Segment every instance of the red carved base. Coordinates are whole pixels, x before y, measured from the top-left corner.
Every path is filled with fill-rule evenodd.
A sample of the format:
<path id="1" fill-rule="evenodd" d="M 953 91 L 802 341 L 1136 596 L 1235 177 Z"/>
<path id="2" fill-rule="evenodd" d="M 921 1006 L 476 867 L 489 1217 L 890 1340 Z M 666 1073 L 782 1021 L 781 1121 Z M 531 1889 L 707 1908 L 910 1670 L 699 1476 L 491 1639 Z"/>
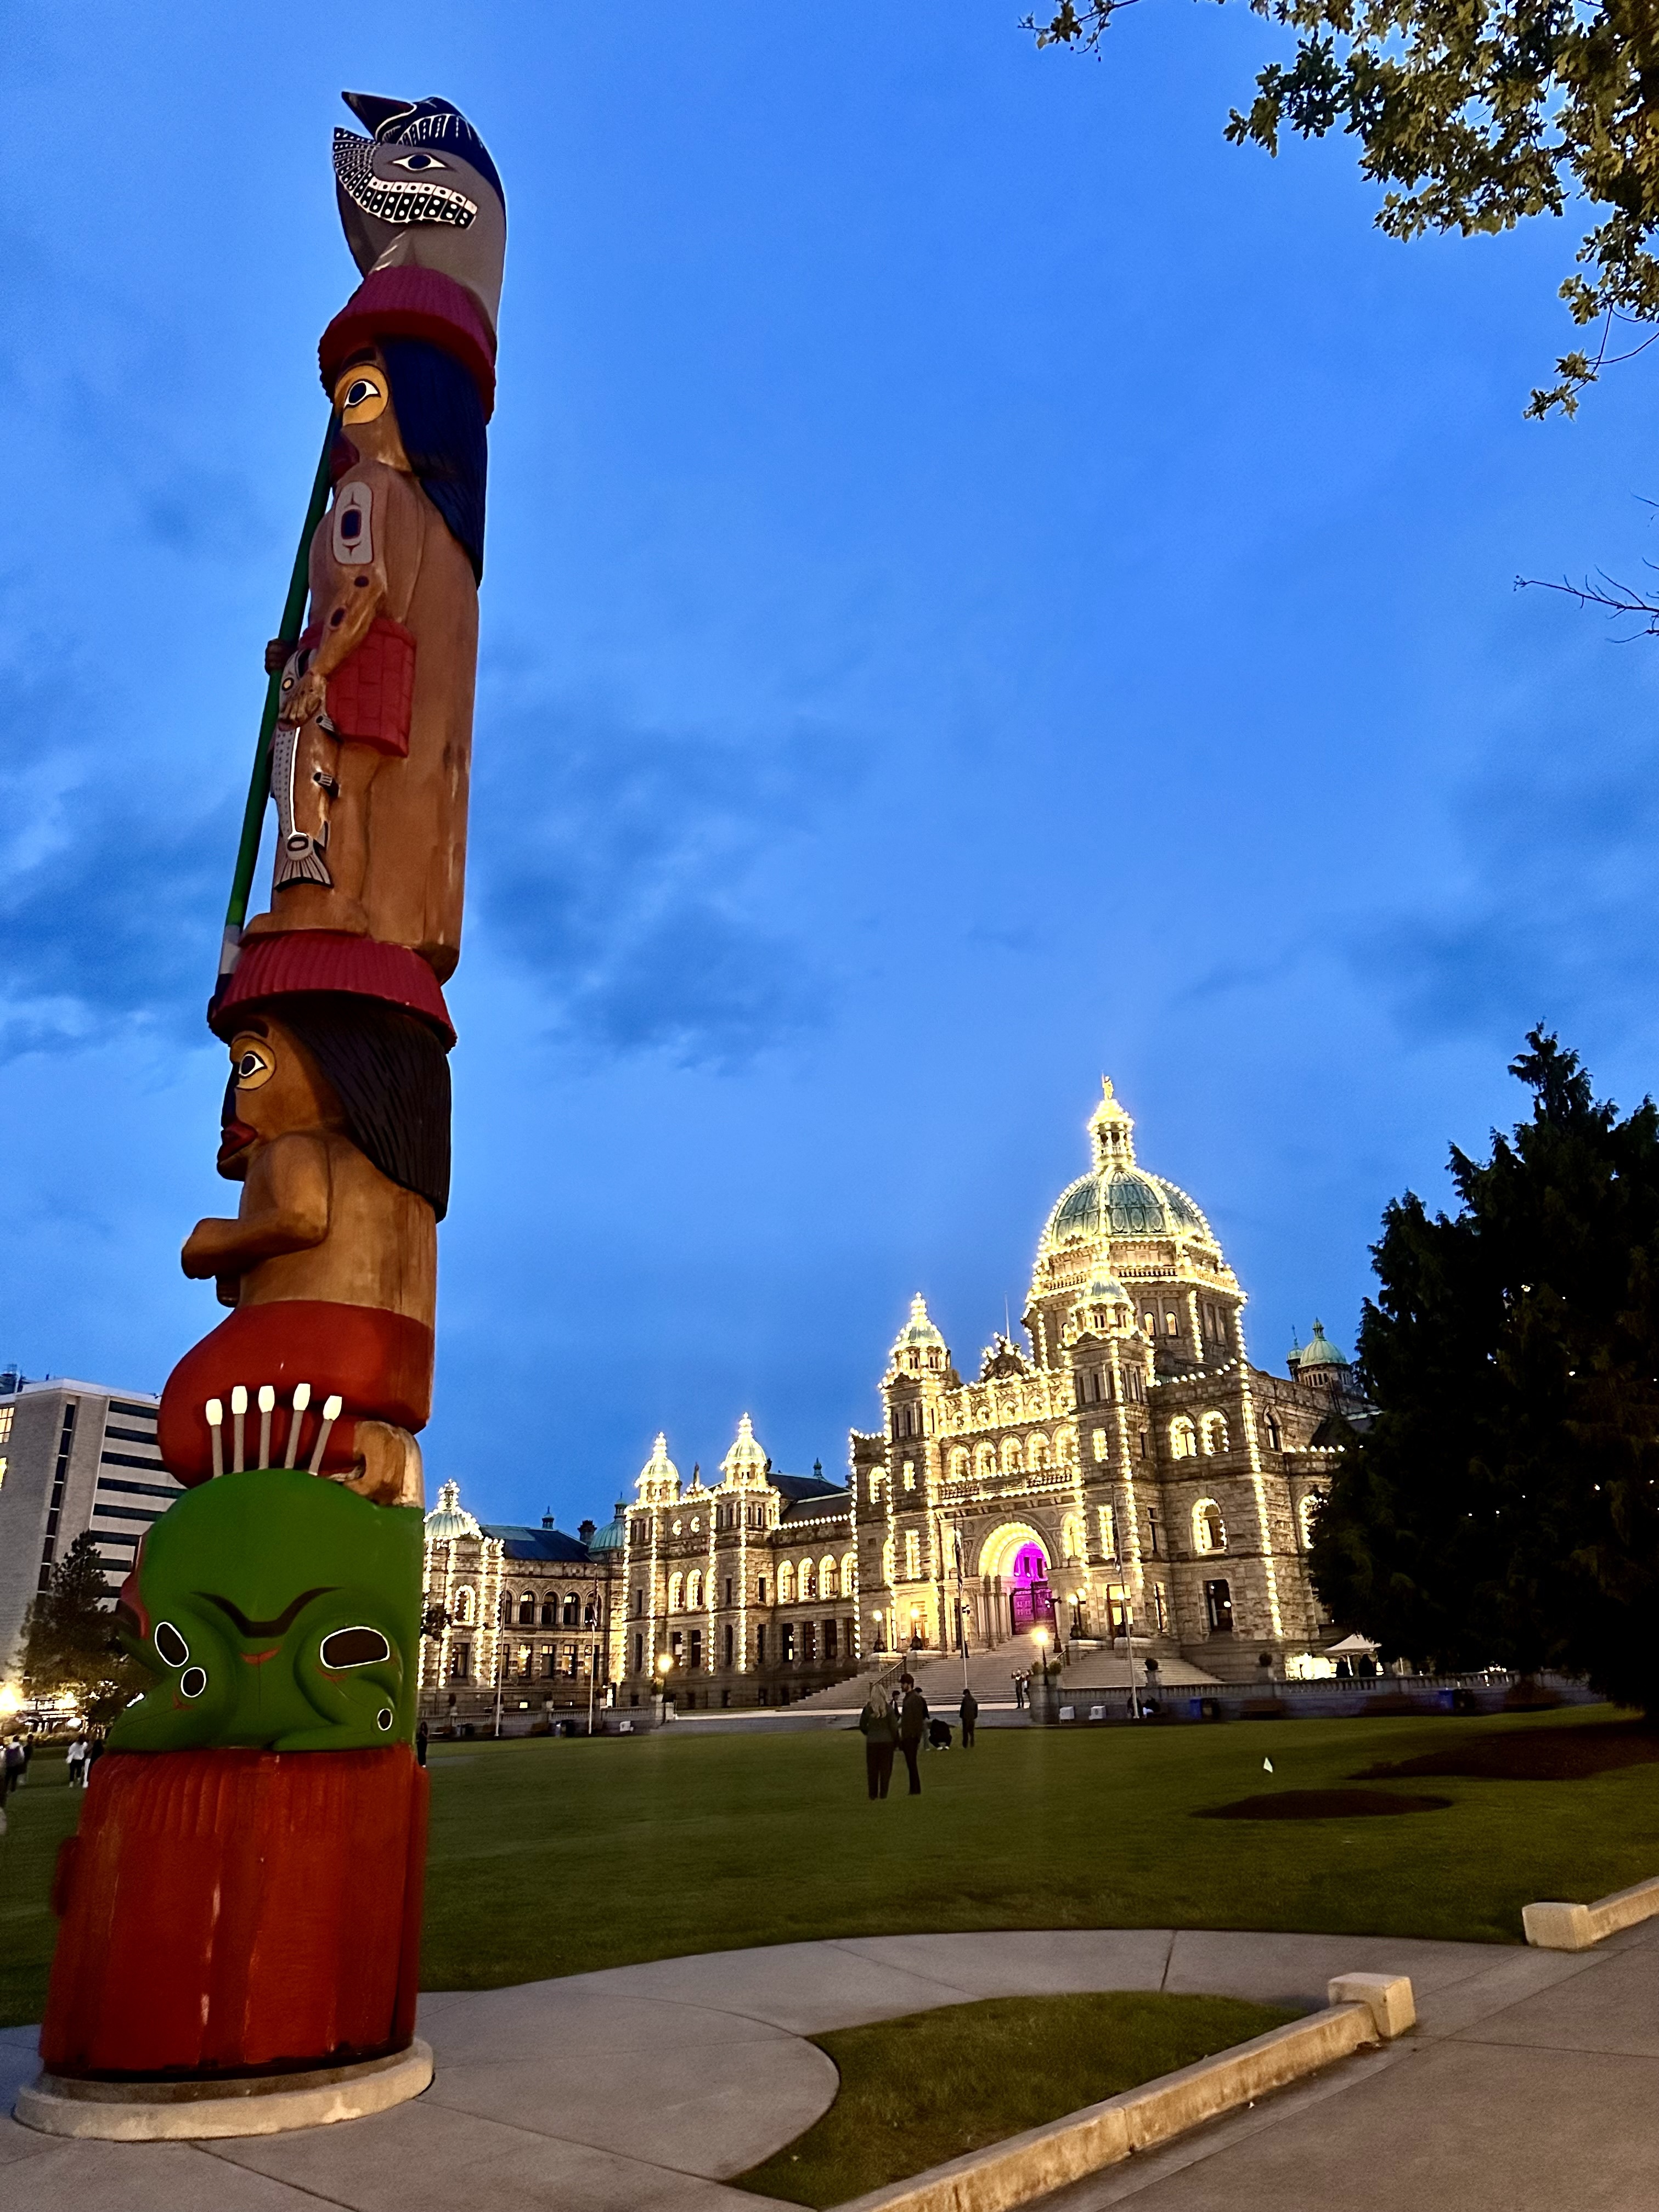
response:
<path id="1" fill-rule="evenodd" d="M 94 1768 L 77 1836 L 63 1845 L 53 1903 L 61 1922 L 40 2050 L 46 2069 L 60 2075 L 110 2076 L 222 2075 L 343 2063 L 405 2048 L 414 2029 L 429 1778 L 406 1746 L 363 1751 L 289 1753 L 229 1750 L 106 1755 Z"/>

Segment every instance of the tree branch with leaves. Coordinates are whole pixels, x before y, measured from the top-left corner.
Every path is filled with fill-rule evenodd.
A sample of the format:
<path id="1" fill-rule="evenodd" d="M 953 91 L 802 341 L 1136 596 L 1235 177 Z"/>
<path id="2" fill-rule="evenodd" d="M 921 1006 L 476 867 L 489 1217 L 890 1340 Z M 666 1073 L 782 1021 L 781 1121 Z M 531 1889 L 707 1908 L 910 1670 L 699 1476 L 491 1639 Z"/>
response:
<path id="1" fill-rule="evenodd" d="M 1505 232 L 1536 215 L 1560 216 L 1577 200 L 1598 214 L 1559 292 L 1580 328 L 1599 331 L 1597 341 L 1560 356 L 1553 384 L 1533 390 L 1528 416 L 1577 412 L 1579 393 L 1607 368 L 1653 340 L 1611 356 L 1607 346 L 1619 327 L 1659 323 L 1659 261 L 1649 246 L 1659 215 L 1659 10 L 1646 0 L 1249 0 L 1252 10 L 1295 34 L 1292 60 L 1262 69 L 1249 109 L 1231 111 L 1224 135 L 1276 155 L 1283 133 L 1320 138 L 1338 129 L 1358 140 L 1361 173 L 1384 189 L 1376 223 L 1388 235 L 1407 240 L 1430 230 L 1470 235 Z M 1024 19 L 1040 45 L 1097 51 L 1111 19 L 1132 0 L 1064 0 L 1049 20 Z"/>

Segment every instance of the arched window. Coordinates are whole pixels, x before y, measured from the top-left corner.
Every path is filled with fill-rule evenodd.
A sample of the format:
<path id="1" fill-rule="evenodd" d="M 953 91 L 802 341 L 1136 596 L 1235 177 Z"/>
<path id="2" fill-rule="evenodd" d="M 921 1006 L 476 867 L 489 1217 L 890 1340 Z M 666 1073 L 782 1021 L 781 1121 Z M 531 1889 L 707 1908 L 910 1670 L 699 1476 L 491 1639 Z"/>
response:
<path id="1" fill-rule="evenodd" d="M 1057 1468 L 1066 1468 L 1074 1464 L 1076 1456 L 1076 1432 L 1069 1428 L 1058 1432 L 1054 1439 L 1054 1462 Z"/>
<path id="2" fill-rule="evenodd" d="M 975 1472 L 980 1477 L 988 1478 L 995 1475 L 997 1464 L 994 1448 L 987 1442 L 977 1448 L 975 1455 Z"/>
<path id="3" fill-rule="evenodd" d="M 1214 1500 L 1205 1499 L 1199 1502 L 1193 1509 L 1193 1539 L 1194 1550 L 1202 1554 L 1218 1553 L 1226 1549 L 1226 1533 L 1221 1510 Z"/>
<path id="4" fill-rule="evenodd" d="M 677 1572 L 670 1577 L 668 1594 L 668 1608 L 671 1613 L 681 1610 L 684 1587 L 682 1576 Z"/>
<path id="5" fill-rule="evenodd" d="M 1084 1523 L 1080 1516 L 1074 1514 L 1066 1516 L 1062 1525 L 1062 1551 L 1068 1560 L 1083 1560 L 1086 1553 L 1086 1538 Z"/>
<path id="6" fill-rule="evenodd" d="M 801 1562 L 799 1571 L 798 1595 L 802 1601 L 811 1600 L 815 1594 L 815 1573 L 812 1560 L 807 1559 Z"/>
<path id="7" fill-rule="evenodd" d="M 819 1565 L 819 1595 L 824 1598 L 834 1598 L 839 1595 L 836 1563 L 833 1556 L 826 1556 Z"/>
<path id="8" fill-rule="evenodd" d="M 869 1501 L 873 1505 L 879 1502 L 884 1473 L 880 1469 L 871 1470 L 868 1479 Z"/>
<path id="9" fill-rule="evenodd" d="M 1184 1415 L 1176 1418 L 1170 1425 L 1170 1436 L 1171 1454 L 1176 1460 L 1195 1455 L 1197 1451 L 1196 1432 L 1192 1420 Z"/>
<path id="10" fill-rule="evenodd" d="M 550 1595 L 542 1601 L 540 1612 L 540 1623 L 544 1627 L 556 1625 L 557 1611 L 556 1600 Z"/>
<path id="11" fill-rule="evenodd" d="M 702 1577 L 694 1571 L 685 1577 L 685 1608 L 688 1613 L 697 1613 L 702 1603 Z"/>
<path id="12" fill-rule="evenodd" d="M 1303 1540 L 1304 1547 L 1311 1545 L 1317 1522 L 1319 1512 L 1325 1501 L 1324 1492 L 1310 1492 L 1304 1495 L 1299 1504 L 1298 1511 Z"/>
<path id="13" fill-rule="evenodd" d="M 470 1626 L 475 1622 L 476 1595 L 471 1587 L 465 1586 L 456 1592 L 454 1604 L 454 1619 L 459 1625 Z"/>
<path id="14" fill-rule="evenodd" d="M 777 1572 L 777 1594 L 779 1603 L 788 1603 L 793 1601 L 794 1591 L 794 1571 L 792 1563 L 784 1560 L 779 1566 Z"/>
<path id="15" fill-rule="evenodd" d="M 856 1594 L 858 1583 L 856 1555 L 850 1551 L 842 1557 L 841 1567 L 841 1584 L 842 1596 L 850 1597 Z"/>
<path id="16" fill-rule="evenodd" d="M 950 1476 L 952 1480 L 964 1480 L 969 1477 L 970 1462 L 968 1451 L 964 1447 L 957 1447 L 951 1453 L 950 1462 Z"/>
<path id="17" fill-rule="evenodd" d="M 519 1601 L 518 1619 L 520 1625 L 534 1625 L 536 1620 L 537 1602 L 534 1592 L 525 1592 Z"/>
<path id="18" fill-rule="evenodd" d="M 1218 1412 L 1212 1412 L 1203 1416 L 1200 1426 L 1203 1452 L 1206 1455 L 1226 1452 L 1229 1448 L 1229 1432 L 1224 1417 Z"/>
<path id="19" fill-rule="evenodd" d="M 1276 1414 L 1269 1409 L 1265 1415 L 1265 1431 L 1268 1448 L 1274 1451 L 1279 1451 L 1283 1449 L 1282 1433 Z"/>
<path id="20" fill-rule="evenodd" d="M 1043 1470 L 1049 1464 L 1049 1451 L 1048 1440 L 1042 1435 L 1036 1434 L 1028 1440 L 1027 1455 L 1028 1471 L 1035 1473 Z"/>
<path id="21" fill-rule="evenodd" d="M 580 1602 L 579 1594 L 569 1591 L 564 1597 L 562 1607 L 562 1624 L 568 1626 L 574 1626 L 579 1620 Z"/>
<path id="22" fill-rule="evenodd" d="M 1019 1473 L 1022 1468 L 1022 1453 L 1020 1441 L 1017 1437 L 1009 1436 L 1003 1443 L 1001 1455 L 1002 1470 L 1006 1474 Z"/>

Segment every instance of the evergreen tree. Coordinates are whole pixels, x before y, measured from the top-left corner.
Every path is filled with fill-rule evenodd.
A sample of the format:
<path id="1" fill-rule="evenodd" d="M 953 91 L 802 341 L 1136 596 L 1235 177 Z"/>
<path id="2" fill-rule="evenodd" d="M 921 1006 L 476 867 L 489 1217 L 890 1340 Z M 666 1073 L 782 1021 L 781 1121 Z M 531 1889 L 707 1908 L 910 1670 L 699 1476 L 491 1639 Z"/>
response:
<path id="1" fill-rule="evenodd" d="M 1374 1637 L 1387 1653 L 1449 1666 L 1554 1667 L 1585 1675 L 1596 1689 L 1659 1717 L 1659 1114 L 1647 1099 L 1626 1119 L 1593 1097 L 1589 1077 L 1554 1036 L 1535 1030 L 1510 1070 L 1534 1091 L 1533 1115 L 1479 1164 L 1454 1147 L 1450 1162 L 1461 1210 L 1431 1216 L 1414 1194 L 1390 1205 L 1373 1255 L 1380 1289 L 1362 1318 L 1358 1355 L 1368 1392 L 1380 1409 L 1365 1435 L 1351 1438 L 1316 1525 L 1310 1559 L 1316 1585 L 1334 1617 Z"/>
<path id="2" fill-rule="evenodd" d="M 52 1570 L 48 1589 L 32 1602 L 25 1622 L 22 1674 L 27 1692 L 33 1698 L 73 1697 L 85 1719 L 94 1726 L 106 1726 L 144 1686 L 146 1677 L 120 1650 L 115 1641 L 104 1567 L 94 1534 L 84 1531 L 69 1547 Z"/>

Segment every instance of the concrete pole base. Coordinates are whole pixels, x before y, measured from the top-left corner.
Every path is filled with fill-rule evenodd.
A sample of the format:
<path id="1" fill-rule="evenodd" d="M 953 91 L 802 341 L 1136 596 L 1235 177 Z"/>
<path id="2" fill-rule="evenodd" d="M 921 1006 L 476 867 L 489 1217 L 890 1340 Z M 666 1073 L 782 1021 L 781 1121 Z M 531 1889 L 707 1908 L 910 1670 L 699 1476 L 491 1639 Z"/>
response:
<path id="1" fill-rule="evenodd" d="M 419 2095 L 432 2081 L 434 2068 L 430 2046 L 417 2037 L 405 2051 L 359 2063 L 304 2072 L 217 2080 L 95 2081 L 43 2074 L 19 2093 L 14 2109 L 18 2123 L 57 2136 L 125 2142 L 201 2140 L 274 2134 L 370 2116 Z"/>

